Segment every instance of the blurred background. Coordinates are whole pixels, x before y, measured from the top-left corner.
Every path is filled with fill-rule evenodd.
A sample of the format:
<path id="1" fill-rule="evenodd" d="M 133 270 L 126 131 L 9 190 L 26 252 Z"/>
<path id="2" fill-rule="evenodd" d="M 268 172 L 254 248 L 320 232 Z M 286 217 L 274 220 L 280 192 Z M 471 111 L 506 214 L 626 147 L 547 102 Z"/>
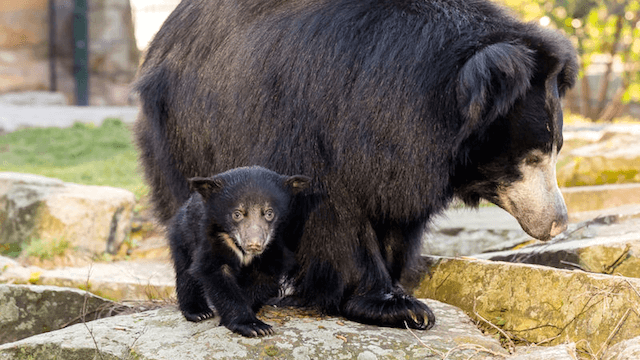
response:
<path id="1" fill-rule="evenodd" d="M 26 0 L 22 1 L 7 1 L 0 4 L 0 93 L 35 90 L 48 90 L 62 92 L 69 103 L 78 103 L 78 97 L 87 96 L 90 105 L 127 105 L 133 103 L 128 87 L 135 75 L 137 67 L 146 47 L 167 16 L 178 4 L 180 0 Z M 500 0 L 522 18 L 561 30 L 570 37 L 580 54 L 581 80 L 567 98 L 567 109 L 590 120 L 610 121 L 615 117 L 626 115 L 640 118 L 640 77 L 637 72 L 640 65 L 640 2 L 636 0 Z M 77 96 L 78 90 L 90 93 Z M 86 43 L 84 59 L 81 50 Z M 79 90 L 75 85 L 84 81 Z"/>
<path id="2" fill-rule="evenodd" d="M 128 86 L 134 77 L 147 45 L 168 15 L 178 4 L 180 0 L 25 0 L 21 1 L 5 1 L 0 4 L 0 94 L 27 91 L 54 91 L 62 93 L 69 104 L 92 105 L 135 105 L 135 100 L 130 96 Z M 628 116 L 637 120 L 640 115 L 640 0 L 498 0 L 524 20 L 537 22 L 544 26 L 558 29 L 571 38 L 580 55 L 581 74 L 579 84 L 568 94 L 566 107 L 570 112 L 591 121 L 612 121 L 615 117 Z"/>
<path id="3" fill-rule="evenodd" d="M 76 81 L 83 82 L 89 95 L 88 102 L 80 105 L 131 105 L 133 101 L 129 94 L 129 84 L 133 80 L 142 54 L 148 43 L 168 15 L 178 4 L 179 0 L 26 0 L 22 1 L 4 1 L 0 3 L 0 94 L 30 91 L 56 91 L 62 93 L 69 104 L 77 104 Z"/>
<path id="4" fill-rule="evenodd" d="M 0 0 L 0 305 L 7 303 L 10 316 L 0 316 L 0 344 L 61 327 L 79 314 L 67 301 L 38 301 L 36 305 L 51 309 L 52 319 L 46 326 L 33 326 L 29 316 L 47 313 L 35 309 L 33 295 L 22 301 L 16 293 L 7 292 L 7 284 L 53 285 L 80 288 L 110 299 L 150 309 L 166 303 L 175 303 L 173 270 L 163 230 L 153 219 L 147 186 L 138 163 L 139 152 L 134 144 L 132 125 L 139 112 L 136 98 L 129 89 L 148 44 L 180 0 Z M 524 233 L 515 219 L 497 207 L 483 203 L 478 210 L 469 211 L 457 203 L 433 221 L 430 232 L 424 234 L 423 254 L 527 262 L 559 268 L 626 276 L 624 281 L 584 277 L 582 271 L 576 276 L 578 287 L 565 285 L 566 273 L 544 280 L 526 277 L 508 267 L 480 269 L 475 265 L 430 271 L 429 277 L 456 274 L 455 285 L 438 287 L 456 292 L 432 298 L 457 302 L 461 294 L 481 293 L 490 296 L 464 309 L 494 322 L 493 328 L 512 331 L 532 343 L 544 343 L 557 338 L 576 343 L 590 359 L 614 358 L 593 354 L 592 348 L 601 352 L 607 343 L 638 336 L 631 348 L 640 349 L 640 327 L 636 321 L 640 304 L 640 283 L 631 284 L 640 277 L 640 47 L 640 0 L 495 0 L 509 7 L 517 17 L 563 32 L 574 44 L 580 56 L 580 78 L 565 100 L 564 145 L 557 162 L 557 178 L 570 213 L 570 229 L 545 246 Z M 561 315 L 542 315 L 544 326 L 533 326 L 532 317 L 541 316 L 539 303 L 562 311 Z M 491 282 L 475 280 L 479 274 L 500 273 L 500 281 Z M 124 325 L 106 334 L 108 339 L 121 339 Z M 16 321 L 11 320 L 15 303 L 22 307 Z M 526 338 L 524 327 L 544 337 Z M 502 284 L 516 284 L 527 292 L 514 291 Z M 150 344 L 140 346 L 133 355 L 141 348 L 157 349 L 157 339 Z M 558 333 L 536 332 L 540 329 L 563 329 Z M 608 337 L 601 346 L 592 336 Z M 86 296 L 80 302 L 84 318 Z M 86 357 L 87 349 L 83 347 L 78 358 Z M 132 341 L 131 349 L 146 329 Z M 571 324 L 589 333 L 574 331 Z M 622 289 L 628 283 L 633 292 Z M 487 288 L 478 292 L 480 282 Z"/>

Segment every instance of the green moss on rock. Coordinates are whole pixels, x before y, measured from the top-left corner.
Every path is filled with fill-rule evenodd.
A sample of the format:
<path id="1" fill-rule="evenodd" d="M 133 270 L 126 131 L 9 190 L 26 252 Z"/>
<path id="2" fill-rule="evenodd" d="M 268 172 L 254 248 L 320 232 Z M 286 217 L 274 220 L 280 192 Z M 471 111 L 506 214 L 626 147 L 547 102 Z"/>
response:
<path id="1" fill-rule="evenodd" d="M 516 338 L 532 343 L 561 344 L 567 342 L 576 342 L 584 351 L 595 352 L 612 344 L 640 335 L 640 319 L 635 312 L 640 304 L 640 280 L 559 270 L 537 266 L 465 259 L 442 259 L 431 270 L 431 276 L 423 281 L 416 292 L 416 296 L 436 299 L 460 307 L 474 317 L 478 314 L 485 319 L 501 319 L 501 328 Z"/>

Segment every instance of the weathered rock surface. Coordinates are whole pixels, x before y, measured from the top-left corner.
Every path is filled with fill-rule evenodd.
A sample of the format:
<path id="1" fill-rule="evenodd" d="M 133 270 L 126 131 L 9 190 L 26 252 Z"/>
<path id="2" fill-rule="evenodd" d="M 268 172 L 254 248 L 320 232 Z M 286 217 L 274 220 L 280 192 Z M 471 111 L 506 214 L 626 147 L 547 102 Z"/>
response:
<path id="1" fill-rule="evenodd" d="M 640 205 L 617 208 L 607 215 L 601 215 L 595 218 L 571 225 L 567 231 L 551 241 L 546 243 L 537 243 L 514 250 L 473 254 L 473 258 L 544 265 L 564 269 L 578 269 L 590 272 L 618 275 L 632 277 L 640 277 L 640 211 Z"/>
<path id="2" fill-rule="evenodd" d="M 569 149 L 561 152 L 559 161 L 560 167 L 557 173 L 559 184 L 565 186 L 599 185 L 616 183 L 639 182 L 640 178 L 638 163 L 640 162 L 640 144 L 637 139 L 640 134 L 640 124 L 591 124 L 587 126 L 565 126 L 564 137 Z M 572 142 L 579 144 L 573 147 Z"/>
<path id="3" fill-rule="evenodd" d="M 173 297 L 175 286 L 174 271 L 170 262 L 150 261 L 122 261 L 110 263 L 97 263 L 82 267 L 69 267 L 47 270 L 33 266 L 23 267 L 16 263 L 6 265 L 4 269 L 0 268 L 0 282 L 23 284 L 50 285 L 87 289 L 91 292 L 106 298 L 120 301 L 125 300 L 142 300 L 165 299 Z M 0 265 L 4 262 L 0 256 Z"/>
<path id="4" fill-rule="evenodd" d="M 0 283 L 0 344 L 16 341 L 30 336 L 59 329 L 67 325 L 79 323 L 84 319 L 88 321 L 112 315 L 119 312 L 122 308 L 105 299 L 99 297 L 85 291 L 49 286 L 9 285 Z"/>
<path id="5" fill-rule="evenodd" d="M 473 255 L 474 258 L 521 263 L 544 265 L 562 269 L 578 269 L 590 272 L 608 274 L 612 274 L 630 277 L 640 277 L 640 233 L 633 233 L 625 235 L 576 240 L 551 244 L 541 244 L 511 251 L 495 252 Z M 636 225 L 640 226 L 639 220 Z"/>
<path id="6" fill-rule="evenodd" d="M 521 228 L 516 219 L 505 211 L 493 206 L 476 209 L 464 208 L 453 208 L 448 210 L 443 214 L 435 219 L 423 239 L 423 253 L 442 256 L 457 256 L 474 254 L 494 250 L 508 249 L 532 239 Z"/>
<path id="7" fill-rule="evenodd" d="M 626 340 L 617 344 L 612 346 L 602 358 L 604 360 L 635 360 L 640 359 L 640 336 L 632 339 Z"/>
<path id="8" fill-rule="evenodd" d="M 577 360 L 576 344 L 570 343 L 561 345 L 545 347 L 539 346 L 517 346 L 513 355 L 507 358 L 510 360 Z"/>
<path id="9" fill-rule="evenodd" d="M 628 205 L 637 204 L 640 197 L 640 184 L 615 184 L 611 185 L 589 186 L 583 186 L 567 188 L 562 188 L 562 193 L 568 208 L 569 213 L 583 212 L 607 209 Z M 633 165 L 640 169 L 640 160 Z"/>
<path id="10" fill-rule="evenodd" d="M 441 215 L 435 218 L 423 240 L 423 253 L 428 255 L 447 256 L 465 256 L 511 249 L 523 243 L 538 243 L 533 249 L 542 249 L 550 243 L 541 244 L 523 231 L 515 218 L 503 210 L 495 206 L 487 206 L 476 209 L 464 208 L 450 208 Z M 635 204 L 640 198 L 640 184 L 613 185 L 567 188 L 562 189 L 569 212 L 570 226 L 566 233 L 571 236 L 559 236 L 573 240 L 591 238 L 599 236 L 614 236 L 636 232 L 638 228 L 636 219 L 640 218 L 640 205 Z M 481 258 L 492 258 L 482 254 Z M 505 260 L 505 258 L 496 258 L 496 260 Z M 536 261 L 532 263 L 546 264 Z"/>
<path id="11" fill-rule="evenodd" d="M 0 346 L 0 359 L 86 359 L 91 358 L 114 359 L 256 359 L 267 358 L 300 359 L 440 359 L 467 359 L 476 354 L 472 359 L 504 359 L 508 354 L 494 338 L 482 334 L 463 312 L 451 306 L 434 301 L 427 300 L 439 320 L 434 328 L 428 331 L 411 331 L 404 329 L 383 328 L 350 322 L 340 318 L 324 317 L 302 311 L 267 307 L 259 316 L 275 327 L 276 335 L 255 339 L 243 338 L 218 325 L 218 318 L 198 323 L 188 323 L 174 306 L 136 314 L 112 317 L 74 326 Z"/>
<path id="12" fill-rule="evenodd" d="M 0 256 L 0 274 L 1 274 L 8 269 L 12 267 L 19 266 L 18 262 L 10 258 L 4 256 Z"/>
<path id="13" fill-rule="evenodd" d="M 72 246 L 93 253 L 114 252 L 129 233 L 132 211 L 135 204 L 135 196 L 130 192 L 122 189 L 100 186 L 87 186 L 68 183 L 42 176 L 4 172 L 0 174 L 0 243 L 6 252 L 18 253 L 24 242 L 38 239 L 46 241 L 65 240 Z"/>
<path id="14" fill-rule="evenodd" d="M 24 91 L 26 92 L 4 94 L 0 95 L 0 104 L 16 106 L 64 106 L 69 104 L 63 93 L 58 92 L 32 91 Z"/>
<path id="15" fill-rule="evenodd" d="M 608 347 L 617 343 L 640 336 L 640 317 L 637 312 L 640 302 L 640 279 L 554 269 L 535 265 L 515 264 L 463 258 L 442 258 L 435 261 L 428 275 L 416 291 L 416 296 L 432 298 L 459 307 L 478 319 L 478 314 L 516 339 L 520 339 L 533 343 L 559 344 L 573 342 L 583 354 L 595 355 L 597 359 L 605 353 Z"/>

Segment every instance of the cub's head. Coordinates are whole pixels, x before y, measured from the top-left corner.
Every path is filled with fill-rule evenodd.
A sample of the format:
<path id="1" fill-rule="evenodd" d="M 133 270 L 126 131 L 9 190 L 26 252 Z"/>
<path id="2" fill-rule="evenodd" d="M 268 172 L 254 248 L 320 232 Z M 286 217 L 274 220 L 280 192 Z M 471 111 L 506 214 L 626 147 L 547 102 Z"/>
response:
<path id="1" fill-rule="evenodd" d="M 457 164 L 454 173 L 455 193 L 468 204 L 476 205 L 481 198 L 491 201 L 513 215 L 527 233 L 537 239 L 546 240 L 564 231 L 567 226 L 567 209 L 557 184 L 556 169 L 557 156 L 563 144 L 562 130 L 563 122 L 561 100 L 567 90 L 573 86 L 577 72 L 576 55 L 569 41 L 557 34 L 539 30 L 535 38 L 515 41 L 493 43 L 479 50 L 467 60 L 459 73 L 456 91 L 459 108 L 463 123 L 457 139 Z"/>
<path id="2" fill-rule="evenodd" d="M 307 188 L 310 182 L 309 178 L 301 175 L 289 176 L 280 175 L 264 168 L 254 166 L 250 167 L 237 168 L 211 177 L 203 178 L 199 177 L 188 179 L 192 190 L 200 193 L 204 200 L 208 217 L 211 222 L 222 228 L 219 236 L 236 254 L 243 264 L 247 264 L 256 256 L 261 254 L 277 234 L 279 224 L 288 217 L 291 200 L 294 195 Z"/>

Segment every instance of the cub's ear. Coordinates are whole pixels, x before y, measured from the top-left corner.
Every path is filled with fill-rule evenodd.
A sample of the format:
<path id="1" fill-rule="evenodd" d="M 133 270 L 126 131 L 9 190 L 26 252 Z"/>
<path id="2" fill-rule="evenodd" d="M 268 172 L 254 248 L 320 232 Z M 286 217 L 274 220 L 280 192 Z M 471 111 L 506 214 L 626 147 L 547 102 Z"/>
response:
<path id="1" fill-rule="evenodd" d="M 293 175 L 295 176 L 286 177 L 284 184 L 294 195 L 304 190 L 309 187 L 311 180 L 309 177 L 301 175 Z"/>
<path id="2" fill-rule="evenodd" d="M 535 70 L 534 51 L 523 45 L 508 43 L 496 43 L 485 47 L 470 57 L 462 67 L 458 75 L 456 93 L 459 110 L 463 118 L 463 124 L 457 139 L 457 146 L 472 134 L 487 125 L 499 116 L 507 114 L 516 100 L 524 94 L 530 87 L 530 82 Z"/>
<path id="3" fill-rule="evenodd" d="M 223 180 L 218 177 L 208 177 L 206 178 L 200 177 L 189 178 L 188 180 L 191 191 L 197 191 L 202 195 L 204 199 L 208 199 L 212 194 L 220 191 L 224 186 Z"/>

